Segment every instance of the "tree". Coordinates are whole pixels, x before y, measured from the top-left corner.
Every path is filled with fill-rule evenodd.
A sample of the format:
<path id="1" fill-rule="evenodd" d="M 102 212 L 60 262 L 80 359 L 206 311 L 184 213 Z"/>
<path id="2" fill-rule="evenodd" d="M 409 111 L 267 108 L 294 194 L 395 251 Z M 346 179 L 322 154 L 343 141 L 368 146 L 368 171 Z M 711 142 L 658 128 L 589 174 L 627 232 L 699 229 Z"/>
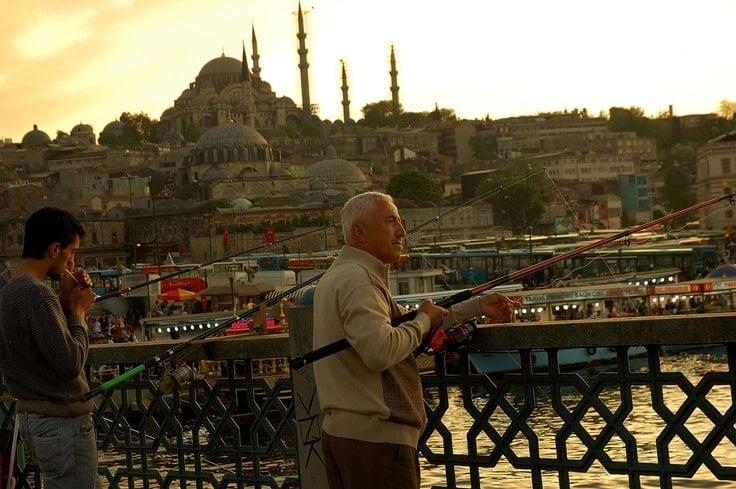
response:
<path id="1" fill-rule="evenodd" d="M 542 198 L 542 191 L 543 177 L 539 173 L 540 166 L 533 161 L 521 158 L 511 161 L 502 169 L 494 173 L 477 187 L 476 193 L 477 197 L 485 196 L 485 200 L 491 204 L 493 209 L 494 223 L 499 224 L 505 228 L 523 233 L 527 232 L 527 227 L 535 225 L 544 214 L 544 204 Z"/>
<path id="2" fill-rule="evenodd" d="M 131 114 L 127 112 L 122 112 L 120 119 L 132 132 L 131 136 L 139 143 L 146 142 L 152 142 L 156 143 L 161 141 L 161 129 L 158 120 L 152 120 L 147 114 L 142 112 L 135 114 Z"/>
<path id="3" fill-rule="evenodd" d="M 404 171 L 391 177 L 391 178 L 385 191 L 395 199 L 406 199 L 418 203 L 429 201 L 436 203 L 440 202 L 443 196 L 443 186 L 439 183 L 420 171 L 412 169 Z"/>
<path id="4" fill-rule="evenodd" d="M 678 210 L 691 206 L 695 203 L 695 196 L 692 184 L 693 180 L 691 173 L 687 170 L 685 166 L 678 163 L 673 164 L 664 168 L 664 185 L 661 189 L 660 194 L 663 206 L 669 213 Z"/>
<path id="5" fill-rule="evenodd" d="M 736 117 L 736 101 L 732 101 L 723 99 L 719 103 L 718 114 L 725 119 L 733 121 Z"/>
<path id="6" fill-rule="evenodd" d="M 361 111 L 363 115 L 363 124 L 370 127 L 384 127 L 393 125 L 395 122 L 396 114 L 393 114 L 392 106 L 392 102 L 388 100 L 378 101 L 380 102 L 369 103 L 364 106 Z"/>
<path id="7" fill-rule="evenodd" d="M 159 121 L 150 119 L 148 115 L 142 112 L 135 114 L 123 112 L 120 117 L 120 121 L 123 125 L 121 134 L 110 134 L 104 131 L 99 138 L 100 143 L 111 147 L 120 148 L 131 148 L 139 146 L 144 142 L 160 143 L 162 138 L 162 127 Z"/>
<path id="8" fill-rule="evenodd" d="M 197 122 L 193 122 L 186 126 L 183 136 L 184 136 L 184 140 L 188 143 L 196 143 L 203 134 L 203 130 L 201 126 Z"/>
<path id="9" fill-rule="evenodd" d="M 202 188 L 198 182 L 190 182 L 183 185 L 180 189 L 175 192 L 174 196 L 179 199 L 186 200 L 202 200 Z"/>

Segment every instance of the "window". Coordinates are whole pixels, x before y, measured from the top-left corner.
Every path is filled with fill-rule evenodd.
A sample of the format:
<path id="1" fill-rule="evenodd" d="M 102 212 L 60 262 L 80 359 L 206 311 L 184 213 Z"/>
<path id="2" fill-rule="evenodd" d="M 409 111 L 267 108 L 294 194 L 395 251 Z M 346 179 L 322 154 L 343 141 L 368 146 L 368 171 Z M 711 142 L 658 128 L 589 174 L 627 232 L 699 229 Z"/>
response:
<path id="1" fill-rule="evenodd" d="M 409 283 L 406 281 L 399 281 L 397 282 L 398 290 L 398 295 L 407 295 L 410 293 L 409 288 Z"/>
<path id="2" fill-rule="evenodd" d="M 731 172 L 730 158 L 723 158 L 721 161 L 721 173 L 724 175 L 730 174 Z"/>

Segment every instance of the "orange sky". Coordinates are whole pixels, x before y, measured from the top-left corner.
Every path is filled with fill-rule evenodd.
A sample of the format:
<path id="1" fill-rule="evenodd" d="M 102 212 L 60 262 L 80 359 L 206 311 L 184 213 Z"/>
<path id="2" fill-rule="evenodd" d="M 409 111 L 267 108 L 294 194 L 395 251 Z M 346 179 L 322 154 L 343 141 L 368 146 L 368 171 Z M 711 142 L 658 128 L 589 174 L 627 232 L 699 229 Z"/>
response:
<path id="1" fill-rule="evenodd" d="M 519 0 L 503 2 L 475 0 L 404 2 L 393 0 L 315 0 L 305 3 L 312 103 L 320 104 L 320 118 L 341 119 L 340 60 L 344 59 L 348 70 L 352 119 L 359 119 L 364 104 L 390 99 L 389 46 L 396 45 L 401 104 L 408 111 L 431 111 L 436 103 L 464 118 L 503 117 L 585 107 L 592 116 L 613 106 L 639 106 L 651 117 L 673 105 L 676 114 L 717 112 L 719 100 L 736 100 L 736 67 L 732 53 L 736 2 L 729 0 L 618 2 Z M 31 0 L 4 4 L 0 24 L 0 138 L 18 140 L 36 124 L 53 138 L 58 130 L 69 132 L 78 122 L 91 123 L 97 133 L 123 112 L 145 112 L 156 120 L 193 80 L 206 62 L 223 54 L 240 59 L 243 40 L 250 56 L 250 26 L 255 25 L 263 77 L 277 93 L 301 103 L 296 52 L 296 0 L 222 0 L 212 3 L 190 0 L 137 1 Z"/>

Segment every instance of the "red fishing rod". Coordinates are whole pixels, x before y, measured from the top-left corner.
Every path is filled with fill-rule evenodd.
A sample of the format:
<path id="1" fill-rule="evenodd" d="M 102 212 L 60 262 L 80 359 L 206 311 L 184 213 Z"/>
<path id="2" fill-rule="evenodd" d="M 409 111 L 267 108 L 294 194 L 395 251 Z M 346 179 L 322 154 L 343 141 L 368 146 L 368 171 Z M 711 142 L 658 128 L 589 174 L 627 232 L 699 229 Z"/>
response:
<path id="1" fill-rule="evenodd" d="M 574 257 L 582 253 L 627 237 L 656 225 L 681 217 L 695 211 L 726 200 L 730 200 L 730 205 L 734 205 L 734 193 L 729 193 L 669 214 L 632 228 L 587 244 L 580 247 L 501 276 L 470 289 L 461 291 L 437 302 L 438 306 L 446 308 L 489 290 L 494 287 L 514 281 L 544 269 L 554 264 Z M 289 359 L 290 368 L 299 369 L 308 364 L 348 348 L 351 346 L 346 337 L 312 351 Z M 395 326 L 413 319 L 418 314 L 415 309 L 403 315 L 392 319 L 391 324 Z M 422 351 L 424 347 L 420 346 L 418 352 Z"/>

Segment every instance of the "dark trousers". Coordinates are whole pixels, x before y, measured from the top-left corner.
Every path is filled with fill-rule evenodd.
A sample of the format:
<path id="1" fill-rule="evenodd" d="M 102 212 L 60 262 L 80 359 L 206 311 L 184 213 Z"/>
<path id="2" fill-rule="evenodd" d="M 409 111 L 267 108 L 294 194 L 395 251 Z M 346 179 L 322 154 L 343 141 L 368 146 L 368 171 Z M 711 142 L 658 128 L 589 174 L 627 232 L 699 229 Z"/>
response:
<path id="1" fill-rule="evenodd" d="M 322 436 L 322 447 L 325 459 L 328 483 L 330 489 L 420 489 L 420 471 L 417 453 L 414 448 L 404 445 L 385 443 L 375 443 L 331 436 L 323 431 Z"/>

